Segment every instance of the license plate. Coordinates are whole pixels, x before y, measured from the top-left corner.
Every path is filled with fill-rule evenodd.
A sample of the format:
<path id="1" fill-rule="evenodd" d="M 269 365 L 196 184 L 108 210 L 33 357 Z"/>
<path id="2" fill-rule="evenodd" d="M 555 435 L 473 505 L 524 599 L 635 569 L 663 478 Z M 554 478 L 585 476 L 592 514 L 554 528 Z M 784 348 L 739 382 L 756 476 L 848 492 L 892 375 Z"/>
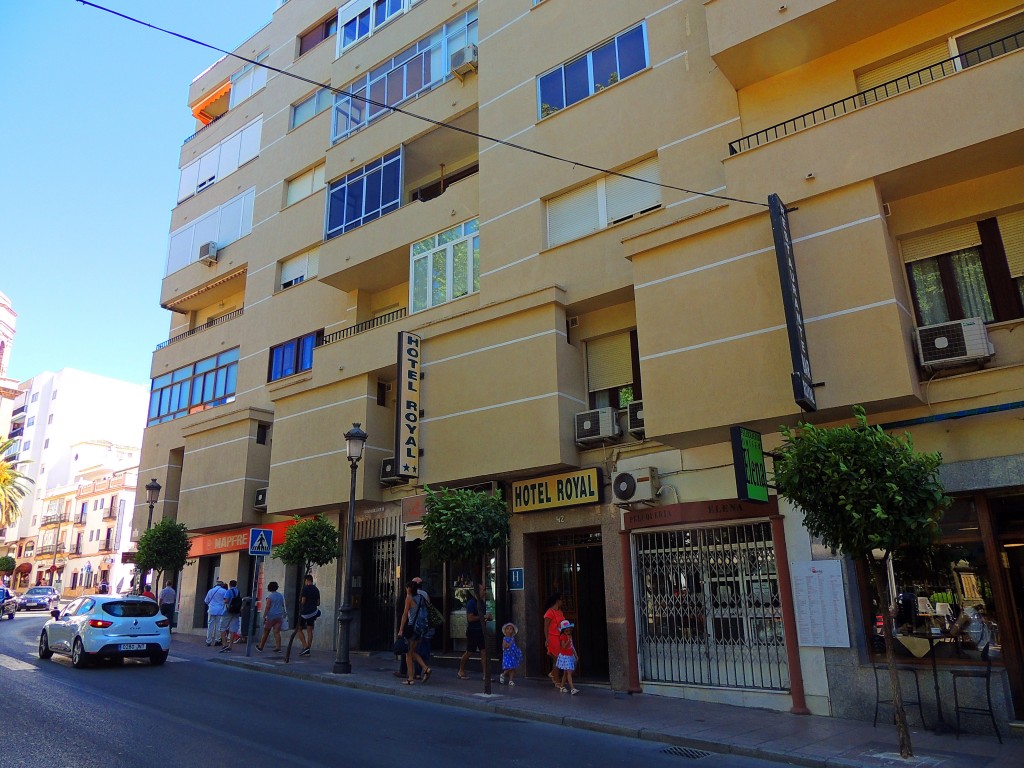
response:
<path id="1" fill-rule="evenodd" d="M 119 649 L 121 651 L 142 651 L 146 650 L 147 646 L 146 644 L 134 643 L 128 643 L 126 644 L 120 644 Z"/>

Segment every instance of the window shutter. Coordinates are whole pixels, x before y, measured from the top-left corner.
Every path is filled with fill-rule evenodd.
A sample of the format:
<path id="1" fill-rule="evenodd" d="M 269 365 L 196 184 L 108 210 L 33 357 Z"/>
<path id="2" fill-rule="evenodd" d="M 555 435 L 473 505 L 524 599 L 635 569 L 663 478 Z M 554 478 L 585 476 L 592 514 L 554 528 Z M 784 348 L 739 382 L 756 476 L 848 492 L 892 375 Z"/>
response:
<path id="1" fill-rule="evenodd" d="M 195 160 L 183 168 L 181 172 L 181 176 L 179 186 L 178 203 L 190 197 L 196 193 L 196 186 L 198 181 L 199 161 Z"/>
<path id="2" fill-rule="evenodd" d="M 1022 32 L 1024 32 L 1024 13 L 1018 13 L 995 23 L 968 33 L 956 38 L 956 45 L 958 52 L 962 54 Z M 1015 50 L 1020 46 L 1019 38 L 1006 40 L 1003 47 L 997 46 L 991 51 L 981 51 L 978 56 L 966 57 L 970 64 L 978 63 L 980 55 L 980 60 L 986 60 L 996 55 Z"/>
<path id="3" fill-rule="evenodd" d="M 970 223 L 933 233 L 907 238 L 900 241 L 904 261 L 908 263 L 980 245 L 981 241 L 976 223 Z"/>
<path id="4" fill-rule="evenodd" d="M 593 392 L 626 385 L 632 383 L 633 373 L 631 354 L 630 334 L 625 332 L 587 342 L 587 359 L 588 391 Z"/>
<path id="5" fill-rule="evenodd" d="M 552 247 L 596 231 L 600 228 L 598 213 L 598 192 L 596 183 L 592 183 L 550 200 L 547 205 L 548 225 L 548 246 Z"/>
<path id="6" fill-rule="evenodd" d="M 856 76 L 856 84 L 858 92 L 866 91 L 901 77 L 951 58 L 947 41 L 942 41 L 905 57 L 866 71 Z M 865 102 L 870 103 L 876 100 L 873 95 L 866 95 Z M 927 83 L 931 79 L 927 74 L 922 74 L 922 81 Z M 934 74 L 939 74 L 937 69 Z"/>
<path id="7" fill-rule="evenodd" d="M 313 168 L 288 182 L 287 186 L 286 205 L 291 205 L 308 196 L 312 190 L 314 173 Z"/>
<path id="8" fill-rule="evenodd" d="M 241 144 L 241 133 L 239 132 L 226 139 L 220 146 L 220 155 L 217 173 L 217 180 L 222 179 L 237 169 L 239 165 L 239 152 Z"/>
<path id="9" fill-rule="evenodd" d="M 306 264 L 307 260 L 305 254 L 302 254 L 286 261 L 282 262 L 281 267 L 280 283 L 283 285 L 292 281 L 299 277 L 305 277 L 306 273 Z"/>
<path id="10" fill-rule="evenodd" d="M 1015 278 L 1024 277 L 1024 209 L 1012 213 L 997 217 L 998 224 L 1011 276 Z"/>
<path id="11" fill-rule="evenodd" d="M 242 129 L 240 133 L 240 148 L 239 153 L 238 166 L 259 155 L 261 137 L 262 123 L 262 117 Z"/>
<path id="12" fill-rule="evenodd" d="M 326 164 L 322 163 L 313 169 L 313 176 L 311 193 L 316 191 L 325 186 L 325 176 Z"/>
<path id="13" fill-rule="evenodd" d="M 318 275 L 319 255 L 319 249 L 317 246 L 306 253 L 307 260 L 306 277 L 309 278 Z"/>
<path id="14" fill-rule="evenodd" d="M 607 205 L 607 218 L 609 224 L 628 218 L 635 214 L 658 206 L 661 201 L 660 175 L 658 158 L 655 157 L 623 170 L 624 174 L 646 181 L 637 181 L 612 175 L 608 176 L 605 181 L 605 186 Z"/>

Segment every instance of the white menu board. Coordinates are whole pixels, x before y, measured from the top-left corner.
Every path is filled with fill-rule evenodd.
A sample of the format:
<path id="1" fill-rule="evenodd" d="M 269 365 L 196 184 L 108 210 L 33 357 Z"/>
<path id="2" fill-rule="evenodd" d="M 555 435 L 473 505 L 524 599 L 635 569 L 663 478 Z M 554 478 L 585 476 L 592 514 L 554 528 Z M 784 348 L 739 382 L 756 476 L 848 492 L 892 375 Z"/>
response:
<path id="1" fill-rule="evenodd" d="M 851 647 L 847 618 L 846 599 L 840 560 L 792 561 L 791 568 L 799 645 L 823 647 Z"/>

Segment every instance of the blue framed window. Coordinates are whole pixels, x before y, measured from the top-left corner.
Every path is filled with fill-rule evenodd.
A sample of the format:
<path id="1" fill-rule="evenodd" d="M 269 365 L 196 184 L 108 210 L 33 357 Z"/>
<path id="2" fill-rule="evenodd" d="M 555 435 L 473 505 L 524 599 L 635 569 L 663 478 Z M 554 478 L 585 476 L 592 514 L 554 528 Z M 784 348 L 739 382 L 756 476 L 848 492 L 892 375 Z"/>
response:
<path id="1" fill-rule="evenodd" d="M 419 0 L 353 0 L 339 8 L 339 19 L 341 32 L 339 53 L 359 41 L 372 34 L 392 19 L 406 11 Z"/>
<path id="2" fill-rule="evenodd" d="M 268 371 L 268 382 L 284 378 L 305 371 L 311 370 L 313 365 L 313 351 L 316 345 L 322 342 L 324 333 L 322 329 L 288 341 L 270 348 L 270 353 Z"/>
<path id="3" fill-rule="evenodd" d="M 330 185 L 327 200 L 326 225 L 325 239 L 329 239 L 358 227 L 399 208 L 401 203 L 402 171 L 402 158 L 401 149 L 393 151 L 350 173 Z"/>
<path id="4" fill-rule="evenodd" d="M 163 375 L 152 380 L 151 393 L 147 426 L 151 426 L 234 401 L 236 391 L 239 348 L 232 349 Z"/>
<path id="5" fill-rule="evenodd" d="M 646 24 L 643 22 L 585 53 L 581 56 L 538 77 L 538 115 L 541 119 L 590 96 L 647 68 L 649 64 Z"/>

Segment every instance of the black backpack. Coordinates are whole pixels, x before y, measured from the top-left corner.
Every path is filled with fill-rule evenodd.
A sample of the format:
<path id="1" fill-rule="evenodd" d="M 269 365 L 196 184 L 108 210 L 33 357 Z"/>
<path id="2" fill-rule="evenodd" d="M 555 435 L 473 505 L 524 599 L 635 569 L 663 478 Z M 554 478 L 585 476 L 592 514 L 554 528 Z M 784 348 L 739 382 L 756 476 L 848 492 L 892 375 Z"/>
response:
<path id="1" fill-rule="evenodd" d="M 233 594 L 228 604 L 227 612 L 231 614 L 240 614 L 242 609 L 242 598 L 240 594 L 237 590 L 232 590 Z"/>

